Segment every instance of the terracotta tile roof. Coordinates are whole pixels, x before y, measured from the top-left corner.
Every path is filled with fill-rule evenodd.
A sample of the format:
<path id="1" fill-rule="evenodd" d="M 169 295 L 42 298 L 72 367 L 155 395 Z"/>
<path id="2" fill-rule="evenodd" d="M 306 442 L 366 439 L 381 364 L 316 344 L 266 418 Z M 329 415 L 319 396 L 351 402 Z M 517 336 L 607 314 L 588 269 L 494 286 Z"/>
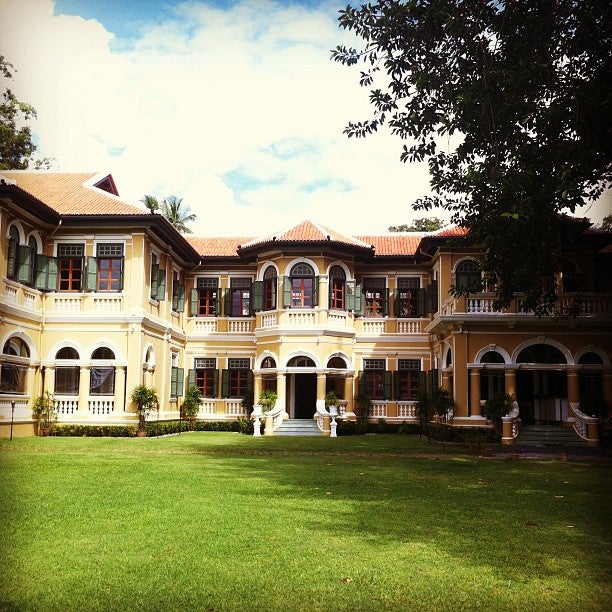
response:
<path id="1" fill-rule="evenodd" d="M 369 248 L 369 245 L 356 238 L 344 235 L 336 231 L 308 220 L 305 220 L 299 224 L 286 230 L 282 230 L 270 235 L 254 239 L 249 242 L 242 245 L 244 247 L 248 247 L 260 244 L 265 244 L 271 242 L 312 242 L 331 241 L 365 248 Z"/>
<path id="2" fill-rule="evenodd" d="M 145 209 L 124 202 L 117 196 L 95 186 L 96 183 L 104 182 L 114 184 L 110 175 L 100 175 L 96 173 L 57 173 L 41 171 L 36 172 L 0 170 L 0 175 L 11 181 L 14 181 L 17 186 L 46 204 L 61 214 L 68 215 L 140 215 L 148 213 Z"/>
<path id="3" fill-rule="evenodd" d="M 375 250 L 374 252 L 375 256 L 399 256 L 414 255 L 424 234 L 413 232 L 407 233 L 392 233 L 380 235 L 357 236 L 358 239 L 370 245 L 374 246 Z"/>
<path id="4" fill-rule="evenodd" d="M 216 257 L 229 257 L 234 256 L 238 257 L 237 252 L 238 246 L 252 240 L 252 237 L 198 237 L 184 236 L 191 245 L 201 256 Z"/>
<path id="5" fill-rule="evenodd" d="M 442 237 L 461 237 L 467 235 L 469 229 L 459 226 L 452 225 L 440 229 L 426 234 L 423 236 Z"/>

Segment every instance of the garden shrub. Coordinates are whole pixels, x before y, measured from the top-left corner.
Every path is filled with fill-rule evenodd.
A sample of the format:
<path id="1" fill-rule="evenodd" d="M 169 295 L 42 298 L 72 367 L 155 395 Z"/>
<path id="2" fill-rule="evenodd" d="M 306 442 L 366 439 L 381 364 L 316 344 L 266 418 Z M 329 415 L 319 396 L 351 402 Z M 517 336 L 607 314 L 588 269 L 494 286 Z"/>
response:
<path id="1" fill-rule="evenodd" d="M 137 427 L 132 425 L 91 425 L 69 424 L 56 424 L 53 429 L 52 435 L 64 437 L 136 437 Z"/>

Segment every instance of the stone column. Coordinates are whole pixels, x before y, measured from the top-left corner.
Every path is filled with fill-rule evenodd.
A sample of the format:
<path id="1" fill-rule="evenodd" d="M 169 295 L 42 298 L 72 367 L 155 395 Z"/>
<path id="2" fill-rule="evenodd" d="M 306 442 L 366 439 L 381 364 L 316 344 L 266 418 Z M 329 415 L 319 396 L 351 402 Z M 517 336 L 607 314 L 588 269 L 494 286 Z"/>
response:
<path id="1" fill-rule="evenodd" d="M 326 373 L 317 373 L 316 399 L 316 403 L 317 409 L 325 409 L 326 382 Z"/>
<path id="2" fill-rule="evenodd" d="M 290 418 L 287 412 L 286 399 L 286 374 L 278 372 L 277 375 L 277 403 L 284 411 L 284 418 Z"/>
<path id="3" fill-rule="evenodd" d="M 126 366 L 115 366 L 115 377 L 114 410 L 115 413 L 120 412 L 125 412 L 125 388 L 126 370 Z"/>
<path id="4" fill-rule="evenodd" d="M 353 412 L 353 380 L 352 375 L 346 375 L 344 382 L 344 399 L 348 402 L 346 405 L 346 412 Z"/>
<path id="5" fill-rule="evenodd" d="M 47 391 L 51 394 L 54 394 L 55 388 L 55 366 L 45 366 L 45 387 L 42 391 L 44 392 Z"/>
<path id="6" fill-rule="evenodd" d="M 450 394 L 452 395 L 451 376 L 452 372 L 448 370 L 444 370 L 441 374 L 441 387 Z"/>
<path id="7" fill-rule="evenodd" d="M 514 399 L 516 399 L 516 370 L 514 367 L 510 367 L 506 366 L 504 373 L 505 393 L 509 395 Z"/>
<path id="8" fill-rule="evenodd" d="M 482 417 L 481 398 L 481 391 L 480 386 L 481 372 L 479 368 L 470 369 L 470 416 Z"/>
<path id="9" fill-rule="evenodd" d="M 87 414 L 89 409 L 88 401 L 89 401 L 90 372 L 89 366 L 81 366 L 80 368 L 79 389 L 78 412 L 85 414 Z"/>
<path id="10" fill-rule="evenodd" d="M 36 373 L 39 366 L 35 366 L 29 365 L 26 374 L 26 378 L 24 386 L 24 391 L 29 397 L 34 398 L 39 395 L 36 391 Z"/>
<path id="11" fill-rule="evenodd" d="M 579 378 L 577 369 L 573 368 L 569 368 L 567 371 L 567 389 L 568 411 L 568 417 L 575 417 L 574 413 L 572 409 L 572 404 L 579 403 L 580 399 L 579 392 Z"/>
<path id="12" fill-rule="evenodd" d="M 263 379 L 261 374 L 254 374 L 253 387 L 254 403 L 257 404 L 261 395 L 262 391 L 263 383 Z"/>

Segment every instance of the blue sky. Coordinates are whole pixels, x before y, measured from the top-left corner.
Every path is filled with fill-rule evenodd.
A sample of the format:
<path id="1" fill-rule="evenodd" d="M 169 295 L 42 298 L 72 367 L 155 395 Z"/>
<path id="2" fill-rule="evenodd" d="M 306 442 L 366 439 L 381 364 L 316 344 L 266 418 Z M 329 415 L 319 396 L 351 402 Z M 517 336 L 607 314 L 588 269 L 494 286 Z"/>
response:
<path id="1" fill-rule="evenodd" d="M 203 235 L 257 235 L 284 228 L 308 219 L 350 234 L 382 233 L 391 225 L 408 223 L 424 214 L 411 210 L 410 202 L 430 192 L 426 166 L 400 163 L 401 142 L 384 130 L 364 140 L 349 139 L 341 132 L 348 121 L 369 118 L 368 91 L 358 86 L 360 67 L 347 68 L 330 61 L 330 49 L 341 43 L 358 44 L 337 26 L 338 10 L 346 5 L 346 0 L 322 0 L 315 2 L 172 0 L 0 0 L 0 51 L 18 70 L 10 86 L 18 97 L 36 107 L 39 118 L 31 124 L 39 157 L 55 157 L 54 169 L 61 171 L 94 171 L 113 174 L 122 198 L 135 204 L 146 194 L 180 196 L 198 217 L 193 232 Z"/>

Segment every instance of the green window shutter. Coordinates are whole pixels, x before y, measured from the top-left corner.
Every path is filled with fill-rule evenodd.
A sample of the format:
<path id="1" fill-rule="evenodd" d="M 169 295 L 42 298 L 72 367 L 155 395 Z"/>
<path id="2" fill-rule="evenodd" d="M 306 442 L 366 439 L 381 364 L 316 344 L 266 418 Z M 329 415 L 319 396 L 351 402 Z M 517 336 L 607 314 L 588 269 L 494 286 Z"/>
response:
<path id="1" fill-rule="evenodd" d="M 157 299 L 161 301 L 166 300 L 166 270 L 161 268 L 158 272 L 158 278 Z"/>
<path id="2" fill-rule="evenodd" d="M 222 307 L 222 292 L 221 288 L 217 288 L 216 292 L 215 303 L 215 316 L 219 317 L 220 315 L 221 317 Z"/>
<path id="3" fill-rule="evenodd" d="M 395 289 L 394 292 L 393 297 L 394 313 L 394 317 L 399 317 L 400 309 L 400 293 L 398 289 Z"/>
<path id="4" fill-rule="evenodd" d="M 224 313 L 226 317 L 232 316 L 232 290 L 233 289 L 229 288 L 224 290 Z"/>
<path id="5" fill-rule="evenodd" d="M 90 256 L 86 256 L 86 289 L 90 291 L 97 291 L 97 282 L 98 270 L 97 261 L 96 257 Z"/>
<path id="6" fill-rule="evenodd" d="M 180 397 L 184 395 L 184 368 L 174 368 L 176 371 L 176 397 Z"/>
<path id="7" fill-rule="evenodd" d="M 328 309 L 331 309 L 332 307 L 333 285 L 333 281 L 331 277 L 328 277 Z M 345 286 L 345 296 L 347 295 L 346 288 L 346 283 Z"/>
<path id="8" fill-rule="evenodd" d="M 190 296 L 190 316 L 198 316 L 198 308 L 199 294 L 198 289 L 193 288 L 195 289 L 191 289 Z"/>
<path id="9" fill-rule="evenodd" d="M 153 299 L 157 299 L 158 294 L 159 280 L 159 265 L 154 263 L 151 267 L 151 282 L 150 297 Z"/>
<path id="10" fill-rule="evenodd" d="M 56 258 L 38 254 L 36 257 L 36 280 L 35 285 L 36 289 L 43 291 L 54 291 L 57 287 L 57 260 Z"/>
<path id="11" fill-rule="evenodd" d="M 253 312 L 258 312 L 263 310 L 264 288 L 264 281 L 256 281 L 252 283 L 251 290 L 251 308 Z"/>
<path id="12" fill-rule="evenodd" d="M 179 295 L 179 287 L 178 282 L 173 282 L 172 289 L 172 302 L 171 306 L 173 311 L 178 311 Z"/>
<path id="13" fill-rule="evenodd" d="M 177 368 L 175 367 L 171 367 L 170 390 L 170 397 L 176 397 L 177 395 L 177 381 L 178 377 Z"/>
<path id="14" fill-rule="evenodd" d="M 173 285 L 173 290 L 172 309 L 176 312 L 184 312 L 185 302 L 185 286 L 177 283 Z"/>
<path id="15" fill-rule="evenodd" d="M 417 317 L 421 317 L 425 316 L 426 312 L 426 293 L 424 288 L 419 288 L 417 296 Z"/>
<path id="16" fill-rule="evenodd" d="M 400 397 L 401 374 L 400 371 L 396 371 L 394 372 L 393 373 L 393 381 L 394 399 L 399 401 Z"/>
<path id="17" fill-rule="evenodd" d="M 316 276 L 313 281 L 313 291 L 312 304 L 312 308 L 316 308 L 318 307 L 319 285 L 319 276 Z"/>
<path id="18" fill-rule="evenodd" d="M 31 284 L 33 280 L 32 258 L 31 257 L 32 249 L 26 245 L 20 245 L 18 248 L 18 256 L 17 258 L 18 262 L 17 279 L 19 282 Z"/>
<path id="19" fill-rule="evenodd" d="M 419 374 L 419 393 L 422 394 L 427 395 L 428 388 L 427 383 L 427 373 L 424 371 L 420 371 Z M 433 387 L 430 384 L 430 388 L 429 390 L 431 391 Z"/>
<path id="20" fill-rule="evenodd" d="M 215 398 L 218 397 L 219 385 L 219 371 L 215 369 L 213 376 L 213 394 Z"/>
<path id="21" fill-rule="evenodd" d="M 229 372 L 227 369 L 223 369 L 222 372 L 222 397 L 225 398 L 229 397 Z"/>
<path id="22" fill-rule="evenodd" d="M 124 282 L 124 271 L 125 259 L 121 257 L 120 264 L 120 273 L 119 290 L 121 291 L 123 290 Z"/>
<path id="23" fill-rule="evenodd" d="M 195 369 L 189 369 L 188 372 L 188 387 L 191 388 L 192 386 L 196 386 L 196 373 Z"/>
<path id="24" fill-rule="evenodd" d="M 385 316 L 388 316 L 390 312 L 390 301 L 389 288 L 385 288 L 385 300 L 384 307 L 383 311 Z"/>
<path id="25" fill-rule="evenodd" d="M 390 400 L 392 397 L 392 371 L 385 371 L 384 376 L 384 386 L 385 400 Z"/>
<path id="26" fill-rule="evenodd" d="M 283 308 L 288 309 L 291 307 L 291 303 L 292 283 L 290 277 L 285 276 L 283 279 Z"/>
<path id="27" fill-rule="evenodd" d="M 358 374 L 358 393 L 361 394 L 365 394 L 365 390 L 364 371 L 359 371 Z"/>
<path id="28" fill-rule="evenodd" d="M 438 282 L 434 280 L 428 288 L 427 295 L 427 311 L 430 313 L 435 313 L 438 309 Z"/>
<path id="29" fill-rule="evenodd" d="M 363 298 L 362 289 L 360 285 L 356 285 L 355 290 L 355 305 L 354 310 L 355 314 L 360 315 L 364 315 L 364 302 Z"/>
<path id="30" fill-rule="evenodd" d="M 250 369 L 247 373 L 247 392 L 252 394 L 253 390 L 253 382 L 254 378 L 253 373 Z"/>
<path id="31" fill-rule="evenodd" d="M 345 307 L 347 311 L 353 311 L 355 308 L 355 281 L 347 281 L 345 284 L 345 294 L 346 298 L 345 303 Z"/>
<path id="32" fill-rule="evenodd" d="M 10 238 L 8 245 L 7 271 L 7 277 L 11 278 L 16 275 L 17 263 L 17 258 L 18 246 L 17 242 L 14 238 Z"/>

